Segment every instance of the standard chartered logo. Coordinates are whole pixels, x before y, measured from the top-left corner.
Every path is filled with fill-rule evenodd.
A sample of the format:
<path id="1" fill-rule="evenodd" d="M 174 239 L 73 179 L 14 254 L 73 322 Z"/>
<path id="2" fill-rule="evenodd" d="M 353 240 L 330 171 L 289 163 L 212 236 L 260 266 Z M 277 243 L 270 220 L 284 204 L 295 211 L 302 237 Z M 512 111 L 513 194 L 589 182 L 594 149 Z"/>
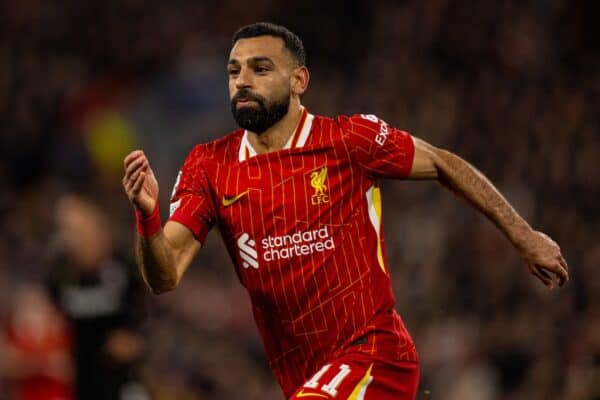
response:
<path id="1" fill-rule="evenodd" d="M 296 232 L 294 234 L 279 236 L 269 236 L 261 240 L 261 245 L 264 250 L 262 258 L 266 261 L 272 261 L 282 259 L 289 259 L 293 257 L 331 250 L 335 248 L 334 238 L 330 236 L 328 227 L 326 226 L 319 229 Z"/>
<path id="2" fill-rule="evenodd" d="M 277 260 L 284 260 L 303 255 L 307 255 L 327 250 L 331 250 L 335 248 L 335 242 L 329 231 L 328 226 L 318 229 L 297 232 L 292 234 L 279 236 L 270 236 L 266 237 L 261 240 L 261 246 L 263 250 L 262 256 L 262 260 L 269 262 Z M 237 240 L 237 244 L 242 262 L 242 266 L 246 269 L 251 267 L 255 269 L 259 269 L 259 258 L 257 253 L 255 240 L 252 239 L 249 234 L 244 232 Z"/>
<path id="3" fill-rule="evenodd" d="M 257 257 L 257 253 L 255 247 L 255 241 L 246 233 L 244 233 L 238 238 L 237 243 L 238 247 L 240 250 L 240 256 L 244 262 L 242 264 L 245 269 L 249 268 L 251 266 L 256 269 L 259 267 Z"/>

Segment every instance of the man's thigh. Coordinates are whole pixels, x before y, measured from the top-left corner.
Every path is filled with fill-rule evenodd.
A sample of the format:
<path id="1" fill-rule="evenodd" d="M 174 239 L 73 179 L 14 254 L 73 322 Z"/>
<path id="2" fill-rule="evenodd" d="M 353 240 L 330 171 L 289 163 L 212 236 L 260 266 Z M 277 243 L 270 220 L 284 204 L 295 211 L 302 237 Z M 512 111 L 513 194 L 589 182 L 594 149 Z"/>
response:
<path id="1" fill-rule="evenodd" d="M 384 362 L 373 360 L 362 354 L 350 354 L 339 358 L 325 365 L 310 379 L 293 394 L 290 400 L 305 399 L 309 400 L 326 399 L 371 400 L 414 400 L 417 391 L 419 374 L 417 363 L 407 362 Z"/>

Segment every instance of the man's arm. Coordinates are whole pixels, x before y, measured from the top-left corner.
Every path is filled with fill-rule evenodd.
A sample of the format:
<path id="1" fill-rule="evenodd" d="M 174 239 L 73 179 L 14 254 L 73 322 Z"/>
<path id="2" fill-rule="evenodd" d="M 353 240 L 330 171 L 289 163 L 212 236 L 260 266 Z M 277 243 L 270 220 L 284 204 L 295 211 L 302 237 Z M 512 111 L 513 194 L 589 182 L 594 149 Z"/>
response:
<path id="1" fill-rule="evenodd" d="M 155 294 L 159 294 L 174 289 L 178 284 L 194 257 L 198 252 L 201 246 L 189 229 L 176 222 L 167 222 L 164 227 L 150 235 L 139 235 L 136 247 L 136 253 L 138 266 L 145 282 Z M 135 150 L 124 159 L 125 175 L 122 182 L 126 193 L 131 203 L 138 214 L 138 219 L 142 219 L 142 225 L 157 219 L 160 225 L 160 218 L 157 207 L 157 201 L 159 189 L 157 181 L 143 152 Z"/>
<path id="2" fill-rule="evenodd" d="M 544 233 L 533 230 L 529 225 L 515 210 L 487 178 L 480 172 L 464 160 L 452 153 L 435 147 L 413 136 L 415 151 L 413 164 L 409 179 L 436 179 L 445 186 L 468 201 L 491 220 L 507 237 L 519 252 L 527 264 L 530 272 L 550 288 L 554 287 L 555 277 L 561 287 L 568 278 L 568 267 L 557 244 Z"/>
<path id="3" fill-rule="evenodd" d="M 196 241 L 189 229 L 176 222 L 167 222 L 161 231 L 150 237 L 138 236 L 136 247 L 136 255 L 137 263 L 143 278 L 154 294 L 160 294 L 175 289 L 178 285 L 182 277 L 201 247 L 200 243 Z"/>

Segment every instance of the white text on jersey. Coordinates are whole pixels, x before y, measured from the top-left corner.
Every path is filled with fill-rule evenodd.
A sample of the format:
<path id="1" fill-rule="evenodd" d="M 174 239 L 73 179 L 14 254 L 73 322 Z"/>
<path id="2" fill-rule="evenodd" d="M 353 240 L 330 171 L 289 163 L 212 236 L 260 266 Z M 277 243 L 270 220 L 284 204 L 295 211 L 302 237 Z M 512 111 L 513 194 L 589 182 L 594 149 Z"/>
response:
<path id="1" fill-rule="evenodd" d="M 327 225 L 325 227 L 318 229 L 297 232 L 293 234 L 280 236 L 270 236 L 262 239 L 261 244 L 264 250 L 263 257 L 265 261 L 272 261 L 280 259 L 287 259 L 298 256 L 311 254 L 315 252 L 321 252 L 334 249 L 335 245 L 333 237 L 330 237 L 329 231 Z"/>

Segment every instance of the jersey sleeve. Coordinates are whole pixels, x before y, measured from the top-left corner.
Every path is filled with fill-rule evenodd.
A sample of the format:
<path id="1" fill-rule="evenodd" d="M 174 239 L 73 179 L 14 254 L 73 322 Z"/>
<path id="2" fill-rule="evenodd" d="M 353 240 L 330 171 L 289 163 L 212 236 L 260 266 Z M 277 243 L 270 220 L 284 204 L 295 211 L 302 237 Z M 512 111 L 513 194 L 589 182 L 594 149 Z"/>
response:
<path id="1" fill-rule="evenodd" d="M 340 115 L 337 119 L 343 131 L 344 143 L 352 161 L 363 167 L 370 174 L 376 177 L 393 178 L 406 178 L 410 173 L 412 167 L 415 149 L 412 137 L 406 132 L 390 126 L 386 122 L 371 114 L 362 114 L 349 117 Z"/>
<path id="2" fill-rule="evenodd" d="M 175 221 L 180 223 L 187 227 L 198 241 L 203 243 L 209 230 L 214 226 L 216 219 L 216 210 L 212 196 L 208 177 L 202 161 L 202 151 L 200 146 L 196 146 L 190 153 L 186 159 L 177 177 L 170 200 L 170 214 L 169 221 Z"/>

